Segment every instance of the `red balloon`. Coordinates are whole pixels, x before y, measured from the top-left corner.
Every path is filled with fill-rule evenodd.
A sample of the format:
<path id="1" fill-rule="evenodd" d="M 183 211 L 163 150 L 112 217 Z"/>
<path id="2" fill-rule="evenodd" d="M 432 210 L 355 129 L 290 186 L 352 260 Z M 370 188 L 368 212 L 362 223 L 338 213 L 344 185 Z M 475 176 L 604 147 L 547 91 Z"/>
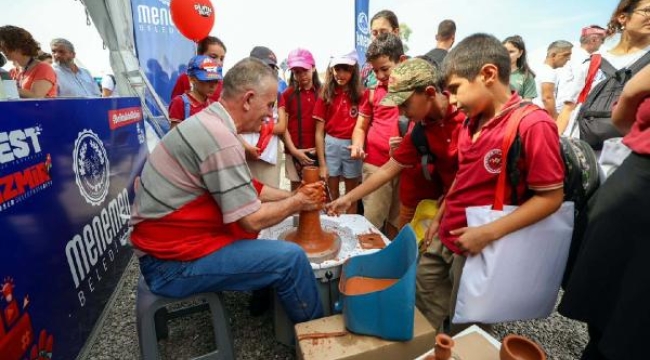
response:
<path id="1" fill-rule="evenodd" d="M 215 16 L 214 9 L 210 0 L 171 0 L 170 7 L 171 18 L 180 32 L 182 34 L 189 39 L 197 42 L 208 36 L 215 22 Z"/>

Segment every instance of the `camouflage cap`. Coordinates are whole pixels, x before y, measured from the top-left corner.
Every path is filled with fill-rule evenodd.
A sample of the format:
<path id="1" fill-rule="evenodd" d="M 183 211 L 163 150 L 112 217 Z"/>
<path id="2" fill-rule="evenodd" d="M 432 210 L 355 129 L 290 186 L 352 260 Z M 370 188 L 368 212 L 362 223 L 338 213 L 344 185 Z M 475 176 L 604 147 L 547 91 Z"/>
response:
<path id="1" fill-rule="evenodd" d="M 388 94 L 382 100 L 380 104 L 384 106 L 398 106 L 405 102 L 413 93 L 416 89 L 435 84 L 436 80 L 435 75 L 436 70 L 430 63 L 425 60 L 418 58 L 413 58 L 397 65 L 392 71 L 388 81 Z"/>

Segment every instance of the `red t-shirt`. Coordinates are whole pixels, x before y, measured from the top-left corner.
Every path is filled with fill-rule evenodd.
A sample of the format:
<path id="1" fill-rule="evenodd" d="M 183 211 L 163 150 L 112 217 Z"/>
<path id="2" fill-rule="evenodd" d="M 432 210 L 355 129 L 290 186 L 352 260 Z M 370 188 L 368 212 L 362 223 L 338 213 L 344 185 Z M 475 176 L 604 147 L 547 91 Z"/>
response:
<path id="1" fill-rule="evenodd" d="M 455 245 L 456 237 L 451 235 L 450 231 L 462 228 L 467 226 L 465 211 L 466 207 L 492 205 L 494 200 L 497 179 L 501 169 L 503 139 L 507 123 L 513 111 L 505 111 L 504 113 L 490 120 L 482 126 L 480 136 L 472 143 L 472 136 L 477 130 L 477 119 L 471 119 L 468 124 L 461 128 L 458 141 L 459 166 L 454 187 L 446 196 L 446 207 L 438 233 L 442 243 L 455 253 L 461 253 Z M 523 118 L 519 126 L 519 132 L 522 144 L 522 155 L 518 164 L 522 180 L 516 190 L 521 203 L 528 199 L 525 190 L 550 190 L 562 187 L 564 176 L 564 167 L 560 152 L 558 131 L 554 120 L 544 111 L 540 109 Z M 516 109 L 521 99 L 518 95 L 514 94 L 503 107 Z M 507 205 L 510 200 L 509 192 L 504 198 Z"/>
<path id="2" fill-rule="evenodd" d="M 442 194 L 442 185 L 440 179 L 434 171 L 435 170 L 433 164 L 427 164 L 427 170 L 432 176 L 432 181 L 427 180 L 423 172 L 421 162 L 418 162 L 415 166 L 403 168 L 400 174 L 399 189 L 399 200 L 402 205 L 411 208 L 416 208 L 420 201 L 427 199 L 438 199 Z M 409 121 L 407 135 L 412 129 L 415 122 Z M 396 150 L 393 153 L 393 159 Z"/>
<path id="3" fill-rule="evenodd" d="M 402 191 L 417 194 L 409 200 L 424 199 L 424 195 L 438 194 L 435 200 L 441 192 L 446 193 L 453 182 L 458 168 L 458 134 L 465 118 L 464 114 L 450 106 L 446 117 L 440 121 L 425 121 L 425 134 L 430 150 L 434 156 L 433 169 L 440 181 L 441 188 L 434 192 L 431 188 L 437 185 L 425 179 L 421 165 L 422 157 L 413 142 L 410 130 L 405 136 L 401 144 L 393 153 L 393 158 L 399 163 L 412 169 L 416 168 L 419 170 L 417 174 L 413 171 L 407 172 L 414 177 L 402 177 L 400 188 L 400 200 Z"/>
<path id="4" fill-rule="evenodd" d="M 181 95 L 180 95 L 173 98 L 169 106 L 168 110 L 170 119 L 185 120 L 185 105 Z M 203 103 L 196 100 L 188 91 L 187 96 L 189 98 L 190 102 L 189 117 L 201 111 L 207 107 L 215 101 L 209 98 Z"/>
<path id="5" fill-rule="evenodd" d="M 37 62 L 34 66 L 30 67 L 24 72 L 15 73 L 15 78 L 22 89 L 31 91 L 32 84 L 36 81 L 41 80 L 45 80 L 49 82 L 53 85 L 47 93 L 46 97 L 57 97 L 57 77 L 55 72 L 49 64 L 42 62 Z"/>
<path id="6" fill-rule="evenodd" d="M 623 143 L 636 153 L 643 155 L 650 155 L 650 97 L 646 97 L 637 108 L 636 119 L 632 126 L 630 131 L 623 139 Z"/>
<path id="7" fill-rule="evenodd" d="M 186 73 L 181 73 L 178 77 L 171 94 L 171 98 L 172 100 L 177 96 L 187 92 L 191 90 L 191 86 L 189 78 Z M 219 81 L 214 93 L 210 98 L 213 101 L 218 101 L 223 87 L 222 81 Z"/>
<path id="8" fill-rule="evenodd" d="M 296 148 L 311 148 L 315 147 L 315 120 L 313 117 L 313 112 L 317 97 L 316 89 L 313 87 L 308 90 L 300 90 L 301 110 L 301 139 L 299 139 L 298 128 L 298 99 L 296 95 L 293 95 L 294 91 L 294 87 L 288 87 L 282 94 L 277 108 L 284 108 L 288 116 L 288 120 L 287 129 Z M 302 146 L 300 146 L 299 140 L 302 140 Z M 285 152 L 289 152 L 285 148 Z"/>
<path id="9" fill-rule="evenodd" d="M 359 112 L 359 105 L 353 104 L 347 91 L 342 90 L 339 86 L 335 90 L 334 98 L 330 105 L 326 104 L 322 97 L 318 98 L 314 107 L 313 116 L 316 120 L 325 122 L 325 133 L 339 139 L 351 139 Z M 360 99 L 360 104 L 363 104 L 365 96 Z"/>
<path id="10" fill-rule="evenodd" d="M 364 161 L 372 165 L 380 167 L 388 161 L 390 157 L 389 152 L 389 138 L 399 136 L 398 120 L 399 118 L 399 109 L 396 107 L 389 107 L 380 105 L 381 100 L 387 95 L 387 83 L 379 83 L 374 90 L 374 95 L 372 101 L 367 101 L 363 103 L 359 111 L 361 115 L 370 119 L 370 122 L 366 136 L 365 151 L 367 155 Z M 363 97 L 370 99 L 369 94 L 371 90 L 367 90 Z"/>
<path id="11" fill-rule="evenodd" d="M 193 201 L 163 217 L 140 222 L 134 228 L 131 239 L 136 248 L 140 249 L 153 256 L 160 259 L 183 260 L 190 261 L 200 258 L 239 240 L 256 239 L 259 234 L 246 232 L 237 222 L 224 224 L 223 215 L 219 206 L 208 192 Z M 264 185 L 253 179 L 253 184 L 259 195 Z M 175 241 L 181 238 L 185 241 Z"/>

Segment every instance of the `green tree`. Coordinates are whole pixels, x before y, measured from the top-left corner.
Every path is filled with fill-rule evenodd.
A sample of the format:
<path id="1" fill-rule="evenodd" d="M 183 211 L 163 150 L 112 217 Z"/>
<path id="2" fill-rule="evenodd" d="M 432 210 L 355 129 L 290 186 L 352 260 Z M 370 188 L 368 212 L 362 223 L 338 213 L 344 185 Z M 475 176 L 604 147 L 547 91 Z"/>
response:
<path id="1" fill-rule="evenodd" d="M 403 43 L 404 51 L 406 53 L 408 52 L 409 48 L 407 44 L 412 33 L 412 29 L 405 23 L 401 23 L 400 26 L 400 37 Z"/>

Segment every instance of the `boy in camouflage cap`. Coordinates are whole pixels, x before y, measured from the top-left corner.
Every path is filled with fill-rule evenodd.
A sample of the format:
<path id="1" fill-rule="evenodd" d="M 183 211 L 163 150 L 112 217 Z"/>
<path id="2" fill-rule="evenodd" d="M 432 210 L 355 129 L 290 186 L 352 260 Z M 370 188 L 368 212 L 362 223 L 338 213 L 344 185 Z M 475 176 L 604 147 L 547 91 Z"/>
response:
<path id="1" fill-rule="evenodd" d="M 429 156 L 419 152 L 412 137 L 413 131 L 407 133 L 397 149 L 393 151 L 390 160 L 355 189 L 333 202 L 327 205 L 328 214 L 333 215 L 344 213 L 351 203 L 374 191 L 400 174 L 409 173 L 409 176 L 402 176 L 401 180 L 409 191 L 419 199 L 437 199 L 449 190 L 458 166 L 457 155 L 457 134 L 466 116 L 450 104 L 447 93 L 443 91 L 442 75 L 438 69 L 423 59 L 415 58 L 401 63 L 393 69 L 388 81 L 388 94 L 380 101 L 383 106 L 398 106 L 401 113 L 408 117 L 417 126 L 421 126 L 432 156 L 432 162 L 424 165 L 425 170 L 422 169 L 422 158 Z M 418 286 L 416 297 L 416 304 L 431 323 L 436 327 L 440 325 L 449 312 L 449 293 L 451 289 L 442 288 L 436 291 Z M 403 206 L 399 214 L 405 218 L 399 222 L 407 223 L 415 211 L 416 206 Z M 427 298 L 435 298 L 447 303 L 431 311 L 431 306 L 422 306 Z M 427 281 L 436 274 L 430 272 L 420 273 L 418 268 L 418 281 Z M 435 244 L 423 244 L 431 250 L 434 246 L 443 247 L 439 242 Z M 424 171 L 430 172 L 432 181 L 425 179 L 423 175 Z"/>

